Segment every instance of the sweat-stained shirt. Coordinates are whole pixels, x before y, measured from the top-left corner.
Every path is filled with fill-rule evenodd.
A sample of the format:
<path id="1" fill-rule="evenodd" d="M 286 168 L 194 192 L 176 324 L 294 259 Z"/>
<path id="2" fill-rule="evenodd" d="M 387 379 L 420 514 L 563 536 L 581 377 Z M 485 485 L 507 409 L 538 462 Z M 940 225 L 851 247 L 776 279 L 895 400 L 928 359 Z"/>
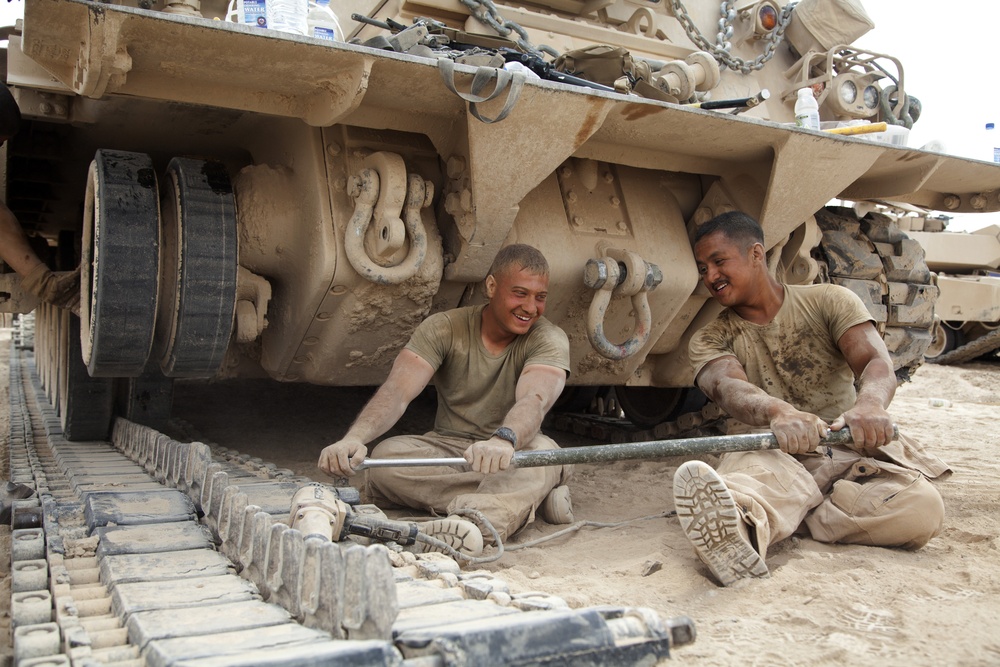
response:
<path id="1" fill-rule="evenodd" d="M 689 353 L 696 377 L 710 361 L 725 356 L 734 355 L 744 368 L 749 381 L 772 396 L 782 399 L 798 409 L 831 421 L 854 405 L 856 398 L 853 372 L 836 344 L 847 329 L 873 319 L 860 298 L 848 289 L 837 285 L 821 284 L 801 286 L 783 285 L 786 297 L 773 320 L 764 326 L 748 322 L 729 309 L 724 310 L 717 319 L 697 332 L 689 343 Z"/>
<path id="2" fill-rule="evenodd" d="M 429 363 L 435 370 L 433 381 L 439 396 L 434 430 L 438 433 L 480 440 L 488 437 L 501 426 L 503 419 L 516 401 L 516 385 L 524 367 L 537 364 L 553 366 L 570 372 L 569 340 L 560 327 L 540 317 L 526 334 L 518 336 L 498 355 L 491 354 L 482 343 L 481 320 L 484 306 L 473 306 L 450 310 L 430 316 L 417 327 L 406 347 Z"/>

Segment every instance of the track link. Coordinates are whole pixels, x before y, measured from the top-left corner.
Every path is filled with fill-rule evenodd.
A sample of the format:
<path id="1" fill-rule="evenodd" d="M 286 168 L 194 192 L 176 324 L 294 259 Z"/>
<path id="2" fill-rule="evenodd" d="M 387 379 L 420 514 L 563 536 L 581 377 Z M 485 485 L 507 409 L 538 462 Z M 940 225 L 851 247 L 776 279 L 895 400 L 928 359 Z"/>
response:
<path id="1" fill-rule="evenodd" d="M 685 617 L 663 621 L 649 609 L 569 609 L 564 600 L 541 593 L 512 594 L 504 581 L 487 571 L 462 571 L 454 560 L 439 554 L 410 554 L 379 544 L 335 543 L 301 534 L 286 524 L 292 494 L 309 480 L 238 452 L 195 442 L 180 442 L 147 427 L 118 419 L 110 442 L 69 442 L 63 437 L 57 412 L 45 401 L 31 357 L 12 350 L 10 451 L 12 480 L 34 486 L 36 497 L 14 503 L 12 544 L 12 617 L 15 665 L 148 665 L 225 666 L 330 664 L 338 661 L 353 665 L 429 665 L 576 664 L 650 664 L 669 654 L 669 647 L 694 641 L 694 625 Z"/>

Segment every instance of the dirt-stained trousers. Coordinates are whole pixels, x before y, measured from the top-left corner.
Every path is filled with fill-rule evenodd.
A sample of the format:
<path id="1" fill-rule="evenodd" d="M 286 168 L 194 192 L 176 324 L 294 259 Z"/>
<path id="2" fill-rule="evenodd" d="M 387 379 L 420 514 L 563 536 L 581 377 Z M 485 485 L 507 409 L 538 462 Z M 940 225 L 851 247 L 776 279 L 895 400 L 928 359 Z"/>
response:
<path id="1" fill-rule="evenodd" d="M 369 498 L 376 505 L 388 504 L 416 509 L 440 515 L 452 514 L 456 509 L 473 509 L 481 511 L 493 525 L 503 540 L 534 519 L 536 510 L 551 490 L 567 481 L 572 473 L 572 466 L 548 466 L 506 470 L 489 474 L 476 473 L 468 469 L 443 466 L 375 468 L 368 469 L 366 491 Z M 462 457 L 465 451 L 475 440 L 430 432 L 423 435 L 396 436 L 380 442 L 372 452 L 372 458 L 429 458 Z M 550 438 L 540 434 L 521 449 L 525 451 L 555 449 L 559 446 Z M 488 542 L 490 535 L 484 534 Z"/>
<path id="2" fill-rule="evenodd" d="M 717 471 L 728 486 L 747 523 L 756 528 L 756 548 L 765 559 L 768 546 L 789 537 L 804 523 L 813 538 L 821 542 L 869 545 L 918 549 L 941 531 L 944 518 L 944 504 L 939 492 L 921 473 L 889 461 L 864 456 L 845 446 L 822 447 L 815 454 L 792 456 L 778 450 L 730 453 L 723 456 Z"/>

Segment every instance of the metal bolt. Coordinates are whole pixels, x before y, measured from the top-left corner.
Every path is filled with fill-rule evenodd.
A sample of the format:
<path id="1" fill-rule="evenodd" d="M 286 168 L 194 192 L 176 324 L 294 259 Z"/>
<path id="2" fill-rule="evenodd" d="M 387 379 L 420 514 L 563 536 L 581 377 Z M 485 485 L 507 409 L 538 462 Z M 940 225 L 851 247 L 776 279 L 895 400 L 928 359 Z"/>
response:
<path id="1" fill-rule="evenodd" d="M 603 173 L 603 177 L 604 179 L 607 183 L 611 183 L 614 181 L 614 177 L 612 173 L 610 171 Z"/>
<path id="2" fill-rule="evenodd" d="M 662 283 L 663 277 L 662 271 L 657 264 L 646 263 L 646 274 L 644 282 L 644 288 L 648 291 L 653 289 Z"/>
<path id="3" fill-rule="evenodd" d="M 51 114 L 53 111 L 53 107 L 49 102 L 44 102 L 40 104 L 39 109 L 42 114 L 47 115 Z"/>
<path id="4" fill-rule="evenodd" d="M 981 210 L 986 207 L 987 199 L 983 194 L 975 194 L 970 199 L 970 204 L 972 208 L 977 210 Z"/>
<path id="5" fill-rule="evenodd" d="M 595 290 L 602 288 L 607 281 L 608 277 L 608 272 L 605 264 L 602 260 L 589 259 L 585 265 L 584 274 L 584 284 L 588 287 Z"/>
<path id="6" fill-rule="evenodd" d="M 340 154 L 342 149 L 340 145 L 334 142 L 327 145 L 327 153 L 331 156 L 336 156 Z"/>
<path id="7" fill-rule="evenodd" d="M 563 177 L 567 177 L 571 175 L 572 174 L 572 170 L 570 166 L 566 165 L 560 169 L 560 173 Z"/>
<path id="8" fill-rule="evenodd" d="M 626 223 L 623 221 L 618 221 L 616 227 L 621 231 L 627 231 L 628 227 Z"/>
<path id="9" fill-rule="evenodd" d="M 609 200 L 612 206 L 617 207 L 621 204 L 620 199 L 616 196 L 611 196 Z"/>
<path id="10" fill-rule="evenodd" d="M 568 201 L 573 202 L 577 201 L 577 196 L 575 192 L 573 191 L 568 191 L 566 195 L 566 197 Z"/>
<path id="11" fill-rule="evenodd" d="M 573 216 L 572 219 L 572 223 L 573 225 L 578 227 L 582 225 L 582 220 L 580 216 Z"/>
<path id="12" fill-rule="evenodd" d="M 943 202 L 945 207 L 949 210 L 954 210 L 960 207 L 961 201 L 959 197 L 955 195 L 945 195 Z"/>

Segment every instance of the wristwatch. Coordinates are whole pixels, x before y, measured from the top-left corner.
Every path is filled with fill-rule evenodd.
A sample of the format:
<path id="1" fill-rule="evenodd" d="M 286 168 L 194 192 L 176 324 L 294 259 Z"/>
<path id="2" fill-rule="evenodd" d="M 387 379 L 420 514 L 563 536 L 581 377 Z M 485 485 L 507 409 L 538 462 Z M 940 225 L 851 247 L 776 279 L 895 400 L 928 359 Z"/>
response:
<path id="1" fill-rule="evenodd" d="M 517 445 L 517 435 L 513 430 L 504 426 L 502 426 L 492 433 L 492 437 L 496 437 L 510 442 L 515 449 Z"/>

